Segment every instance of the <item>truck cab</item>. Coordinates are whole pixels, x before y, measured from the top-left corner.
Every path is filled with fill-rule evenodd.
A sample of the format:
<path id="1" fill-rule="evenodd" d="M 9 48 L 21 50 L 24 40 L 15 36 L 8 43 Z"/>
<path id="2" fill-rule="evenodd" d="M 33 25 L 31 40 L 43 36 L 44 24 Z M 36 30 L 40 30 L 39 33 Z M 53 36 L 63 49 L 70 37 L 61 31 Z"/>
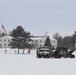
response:
<path id="1" fill-rule="evenodd" d="M 42 46 L 44 47 L 41 47 L 37 49 L 37 53 L 35 54 L 37 54 L 37 58 L 42 58 L 40 57 L 46 58 L 50 58 L 51 52 L 50 54 L 51 50 L 50 47 L 46 46 Z"/>

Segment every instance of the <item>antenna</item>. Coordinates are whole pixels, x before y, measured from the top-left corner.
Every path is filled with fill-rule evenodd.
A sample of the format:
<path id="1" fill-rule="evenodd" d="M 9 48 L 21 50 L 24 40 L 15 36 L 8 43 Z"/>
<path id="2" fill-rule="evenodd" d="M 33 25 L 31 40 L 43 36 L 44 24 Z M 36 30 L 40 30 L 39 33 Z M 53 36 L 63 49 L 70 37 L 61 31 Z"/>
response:
<path id="1" fill-rule="evenodd" d="M 49 31 L 45 32 L 45 36 L 48 36 L 48 32 Z"/>

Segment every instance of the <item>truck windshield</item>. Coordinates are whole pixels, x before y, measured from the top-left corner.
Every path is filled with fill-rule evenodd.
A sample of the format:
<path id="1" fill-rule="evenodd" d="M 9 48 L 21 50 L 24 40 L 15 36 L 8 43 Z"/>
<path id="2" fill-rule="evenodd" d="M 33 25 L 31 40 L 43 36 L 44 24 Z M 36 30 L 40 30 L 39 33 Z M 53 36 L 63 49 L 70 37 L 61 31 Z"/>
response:
<path id="1" fill-rule="evenodd" d="M 45 48 L 41 48 L 40 51 L 49 51 L 51 49 Z"/>

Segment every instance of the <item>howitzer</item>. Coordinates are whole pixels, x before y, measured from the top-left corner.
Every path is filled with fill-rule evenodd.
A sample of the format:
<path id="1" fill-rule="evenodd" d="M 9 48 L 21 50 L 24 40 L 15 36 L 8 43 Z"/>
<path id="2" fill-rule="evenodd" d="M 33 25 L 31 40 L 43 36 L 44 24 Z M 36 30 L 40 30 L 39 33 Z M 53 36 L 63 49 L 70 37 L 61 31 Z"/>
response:
<path id="1" fill-rule="evenodd" d="M 68 56 L 71 58 L 75 58 L 75 56 L 76 55 L 72 54 L 75 50 L 75 48 L 73 49 L 71 49 L 67 52 L 69 52 Z"/>
<path id="2" fill-rule="evenodd" d="M 63 51 L 62 47 L 57 47 L 55 52 L 54 53 L 54 57 L 57 58 L 61 58 L 63 54 Z"/>
<path id="3" fill-rule="evenodd" d="M 69 49 L 69 50 L 65 47 L 57 47 L 55 51 L 53 51 L 51 55 L 53 56 L 51 57 L 58 58 L 62 58 L 60 57 L 66 58 L 70 57 L 71 58 L 75 58 L 75 56 L 76 55 L 72 54 L 75 50 L 76 49 Z"/>

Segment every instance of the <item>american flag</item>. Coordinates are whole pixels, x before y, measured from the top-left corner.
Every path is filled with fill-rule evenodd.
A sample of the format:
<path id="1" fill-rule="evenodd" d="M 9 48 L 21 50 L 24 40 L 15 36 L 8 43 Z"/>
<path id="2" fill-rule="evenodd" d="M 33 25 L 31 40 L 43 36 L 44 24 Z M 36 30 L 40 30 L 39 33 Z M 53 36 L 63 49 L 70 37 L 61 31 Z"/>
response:
<path id="1" fill-rule="evenodd" d="M 2 28 L 6 34 L 6 30 L 3 24 L 2 27 Z"/>

